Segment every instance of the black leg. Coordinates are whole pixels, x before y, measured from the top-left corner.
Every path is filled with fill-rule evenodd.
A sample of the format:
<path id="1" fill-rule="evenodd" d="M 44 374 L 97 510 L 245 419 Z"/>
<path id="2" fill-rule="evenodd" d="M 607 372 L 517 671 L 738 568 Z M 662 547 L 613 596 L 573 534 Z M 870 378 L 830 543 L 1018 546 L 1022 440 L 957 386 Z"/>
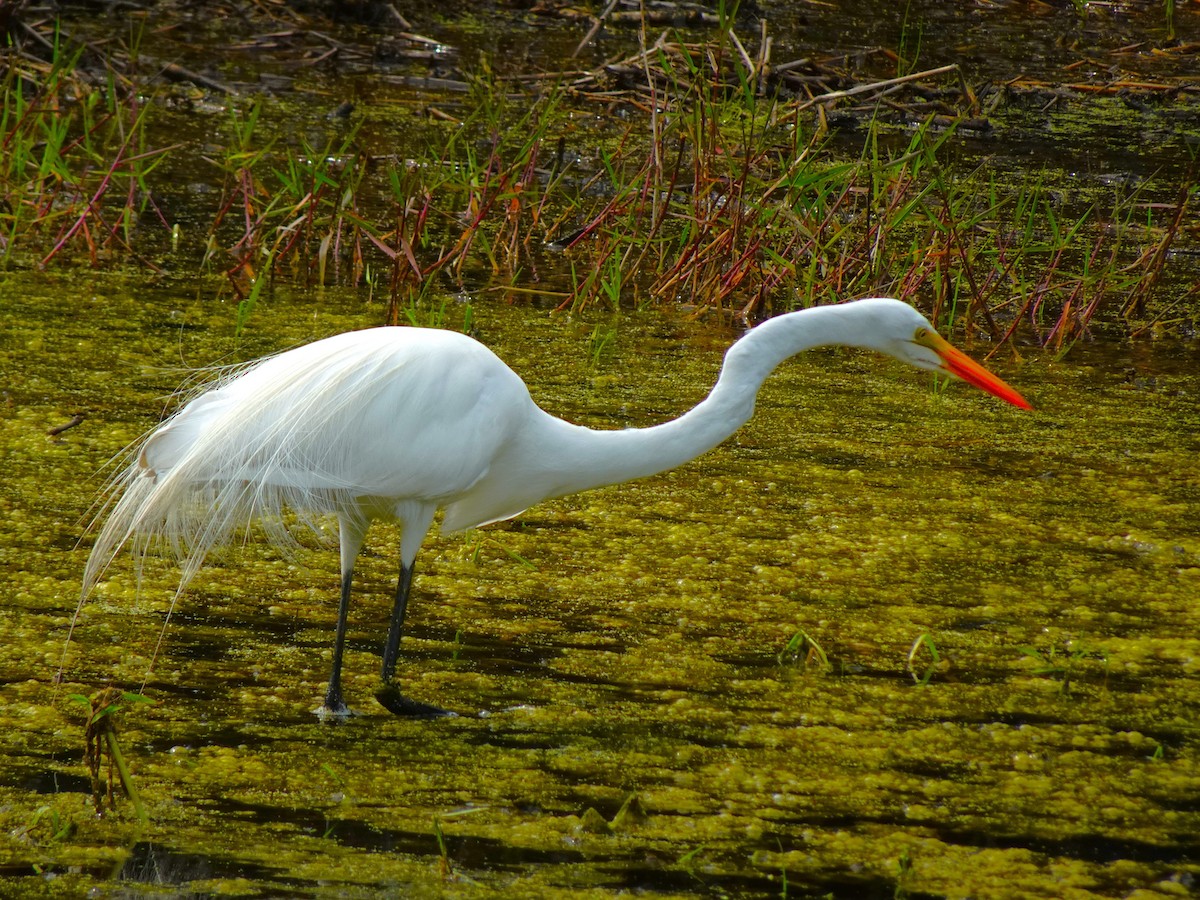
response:
<path id="1" fill-rule="evenodd" d="M 387 709 L 397 715 L 415 717 L 435 717 L 453 715 L 447 711 L 432 705 L 423 703 L 403 696 L 393 680 L 413 576 L 413 566 L 402 563 L 388 635 L 384 647 L 382 669 L 382 686 L 376 693 L 377 700 Z"/>
<path id="2" fill-rule="evenodd" d="M 385 684 L 390 684 L 393 678 L 398 657 L 399 645 L 402 637 L 404 620 L 413 577 L 413 567 L 402 564 L 400 572 L 389 630 L 384 649 L 382 671 L 382 679 Z"/>
<path id="3" fill-rule="evenodd" d="M 345 716 L 351 712 L 344 701 L 341 685 L 341 673 L 352 578 L 351 573 L 345 572 L 341 582 L 340 598 L 332 662 L 332 668 L 324 705 L 317 713 L 324 715 Z"/>

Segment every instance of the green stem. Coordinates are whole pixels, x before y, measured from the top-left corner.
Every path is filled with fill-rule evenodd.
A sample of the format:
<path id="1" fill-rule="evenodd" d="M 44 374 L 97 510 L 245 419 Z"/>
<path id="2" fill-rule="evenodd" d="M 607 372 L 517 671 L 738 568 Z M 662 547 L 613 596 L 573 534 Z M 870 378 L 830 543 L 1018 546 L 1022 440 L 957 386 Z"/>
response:
<path id="1" fill-rule="evenodd" d="M 117 767 L 121 780 L 122 785 L 134 806 L 138 820 L 144 825 L 149 825 L 148 815 L 142 803 L 122 754 L 115 734 L 111 731 L 106 731 L 106 736 L 110 757 Z"/>

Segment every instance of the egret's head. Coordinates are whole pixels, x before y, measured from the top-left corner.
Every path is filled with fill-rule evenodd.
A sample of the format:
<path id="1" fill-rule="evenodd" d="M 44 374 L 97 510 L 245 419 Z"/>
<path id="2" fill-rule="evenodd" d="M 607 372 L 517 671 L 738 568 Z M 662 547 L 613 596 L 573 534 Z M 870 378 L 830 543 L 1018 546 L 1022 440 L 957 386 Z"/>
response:
<path id="1" fill-rule="evenodd" d="M 1014 389 L 942 338 L 926 318 L 911 307 L 899 301 L 879 299 L 875 310 L 876 318 L 875 340 L 871 342 L 873 347 L 915 367 L 953 376 L 1023 409 L 1031 409 L 1030 404 Z"/>

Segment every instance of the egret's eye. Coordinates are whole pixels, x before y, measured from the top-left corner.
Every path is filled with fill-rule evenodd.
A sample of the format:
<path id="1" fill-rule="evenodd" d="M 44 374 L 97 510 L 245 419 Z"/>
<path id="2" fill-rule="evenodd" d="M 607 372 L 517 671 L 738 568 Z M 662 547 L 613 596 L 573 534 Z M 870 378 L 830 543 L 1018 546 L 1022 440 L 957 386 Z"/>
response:
<path id="1" fill-rule="evenodd" d="M 930 334 L 929 329 L 923 327 L 919 327 L 914 334 L 913 340 L 918 343 L 922 343 L 928 340 Z"/>

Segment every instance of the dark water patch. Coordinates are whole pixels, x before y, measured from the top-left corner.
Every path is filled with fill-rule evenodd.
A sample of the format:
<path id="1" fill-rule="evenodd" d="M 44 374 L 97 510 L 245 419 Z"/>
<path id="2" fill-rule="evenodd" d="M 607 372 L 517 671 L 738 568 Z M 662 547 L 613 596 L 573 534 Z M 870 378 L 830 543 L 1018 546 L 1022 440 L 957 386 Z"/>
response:
<path id="1" fill-rule="evenodd" d="M 223 709 L 228 708 L 229 683 L 223 681 L 207 678 L 200 682 L 183 679 L 155 679 L 131 684 L 130 688 L 150 697 L 156 701 L 182 710 L 199 709 Z"/>
<path id="2" fill-rule="evenodd" d="M 492 838 L 446 834 L 444 838 L 447 858 L 458 868 L 473 872 L 520 872 L 535 866 L 593 864 L 598 859 L 626 860 L 626 854 L 587 854 L 569 849 L 544 850 L 515 846 Z M 432 829 L 426 833 L 382 828 L 351 819 L 333 819 L 329 825 L 329 836 L 344 846 L 376 852 L 399 853 L 420 857 L 432 857 L 439 855 L 439 847 Z"/>
<path id="3" fill-rule="evenodd" d="M 601 876 L 605 887 L 615 891 L 627 891 L 645 895 L 682 893 L 696 896 L 729 897 L 778 895 L 779 887 L 763 877 L 680 870 L 669 866 L 669 861 L 650 858 L 643 861 L 641 865 L 627 865 L 620 868 L 603 867 Z"/>
<path id="4" fill-rule="evenodd" d="M 606 886 L 613 890 L 628 891 L 640 894 L 671 893 L 702 897 L 783 897 L 783 869 L 757 876 L 714 873 L 698 869 L 667 868 L 665 860 L 661 866 L 628 866 L 618 871 L 611 871 Z M 900 891 L 895 880 L 829 870 L 816 873 L 791 874 L 787 876 L 786 896 L 790 898 L 831 898 L 835 900 L 894 900 L 899 896 L 920 900 L 934 900 L 941 895 L 912 891 Z"/>
<path id="5" fill-rule="evenodd" d="M 488 731 L 474 733 L 467 739 L 472 746 L 485 746 L 500 749 L 531 751 L 556 750 L 562 747 L 562 736 L 550 733 L 525 731 L 515 732 Z"/>
<path id="6" fill-rule="evenodd" d="M 156 737 L 138 745 L 146 753 L 165 753 L 202 748 L 236 748 L 247 753 L 257 752 L 279 744 L 294 742 L 296 730 L 304 727 L 325 728 L 338 727 L 318 723 L 314 714 L 301 717 L 285 714 L 274 716 L 261 715 L 239 725 L 230 723 L 224 713 L 205 720 L 194 719 L 186 725 L 172 730 L 172 734 Z"/>
<path id="7" fill-rule="evenodd" d="M 92 787 L 90 778 L 81 775 L 49 769 L 34 769 L 18 763 L 14 765 L 10 763 L 10 767 L 0 778 L 0 784 L 21 790 L 26 790 L 39 794 L 82 793 L 91 795 Z M 74 761 L 82 767 L 82 746 Z"/>
<path id="8" fill-rule="evenodd" d="M 977 772 L 977 767 L 970 763 L 962 762 L 953 762 L 926 757 L 919 759 L 909 759 L 893 763 L 892 768 L 899 772 L 924 778 L 941 779 L 960 782 L 968 779 Z"/>
<path id="9" fill-rule="evenodd" d="M 1200 792 L 1192 792 L 1173 796 L 1163 796 L 1156 798 L 1156 802 L 1165 809 L 1192 813 L 1200 811 Z M 1192 835 L 1192 839 L 1200 846 L 1200 837 Z"/>
<path id="10" fill-rule="evenodd" d="M 257 863 L 220 856 L 180 851 L 163 845 L 149 842 L 140 842 L 135 845 L 114 880 L 119 884 L 136 884 L 163 887 L 185 888 L 189 883 L 214 879 L 246 879 L 299 887 L 302 883 L 285 876 L 280 869 Z M 177 897 L 209 897 L 214 895 L 209 891 L 191 892 L 186 890 L 182 893 L 172 893 Z"/>
<path id="11" fill-rule="evenodd" d="M 192 662 L 221 662 L 230 660 L 230 651 L 234 645 L 231 640 L 216 637 L 209 631 L 202 635 L 192 631 L 184 631 L 172 639 L 171 657 Z"/>
<path id="12" fill-rule="evenodd" d="M 1022 849 L 1050 858 L 1068 858 L 1101 864 L 1111 863 L 1120 860 L 1133 860 L 1170 868 L 1190 863 L 1200 846 L 1200 842 L 1195 835 L 1185 834 L 1174 835 L 1175 843 L 1159 844 L 1128 838 L 1115 838 L 1099 834 L 1074 834 L 1055 839 L 1000 834 L 990 830 L 959 829 L 934 825 L 933 830 L 944 843 L 983 848 Z"/>
<path id="13" fill-rule="evenodd" d="M 520 645 L 510 644 L 502 647 L 497 645 L 462 644 L 454 646 L 453 650 L 441 653 L 441 658 L 448 661 L 458 669 L 466 669 L 479 674 L 519 676 L 527 674 L 539 677 L 553 677 L 554 671 L 550 664 L 564 656 L 563 648 L 545 645 Z"/>
<path id="14" fill-rule="evenodd" d="M 181 630 L 188 628 L 217 630 L 231 632 L 250 631 L 259 637 L 273 637 L 290 642 L 296 640 L 296 632 L 306 627 L 318 627 L 301 618 L 273 616 L 254 610 L 248 611 L 240 607 L 235 611 L 222 613 L 207 609 L 199 609 L 193 604 L 187 604 L 187 608 L 177 609 L 171 613 L 171 624 Z M 331 634 L 333 626 L 332 620 L 329 626 Z"/>
<path id="15" fill-rule="evenodd" d="M 333 812 L 287 808 L 223 798 L 213 803 L 213 807 L 242 819 L 264 823 L 286 824 L 304 833 L 325 836 L 344 846 L 373 852 L 402 854 L 422 858 L 436 858 L 440 851 L 432 826 L 425 832 L 382 827 L 357 819 L 342 817 Z M 597 856 L 568 848 L 547 850 L 515 846 L 487 837 L 444 834 L 448 856 L 457 867 L 473 871 L 517 871 L 539 865 L 580 864 Z M 600 855 L 601 858 L 624 859 L 624 854 Z"/>

